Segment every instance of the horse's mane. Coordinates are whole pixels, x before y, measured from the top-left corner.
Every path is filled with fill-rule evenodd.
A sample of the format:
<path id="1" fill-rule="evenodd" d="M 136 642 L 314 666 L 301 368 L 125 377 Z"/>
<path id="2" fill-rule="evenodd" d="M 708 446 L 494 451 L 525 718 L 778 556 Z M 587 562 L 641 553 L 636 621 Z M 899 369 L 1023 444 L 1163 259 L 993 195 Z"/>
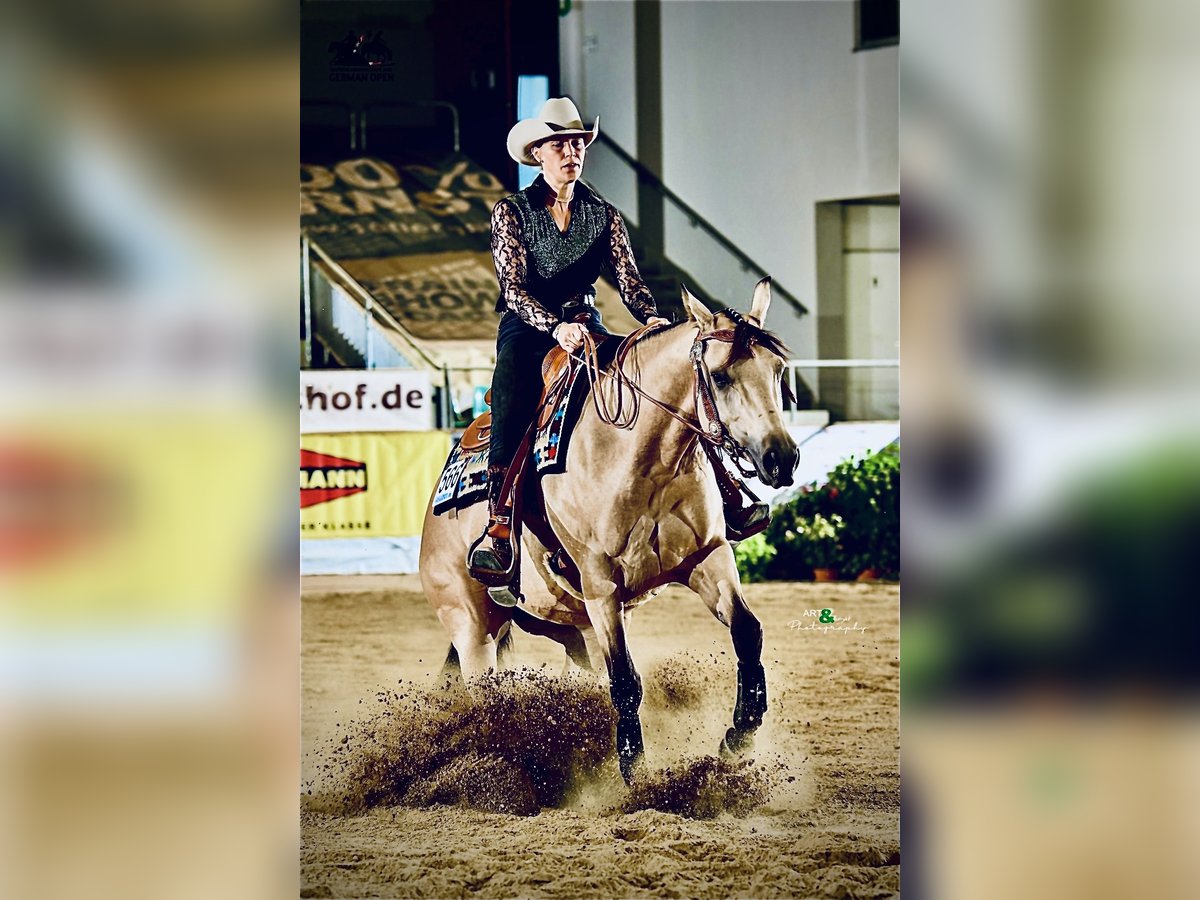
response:
<path id="1" fill-rule="evenodd" d="M 774 333 L 756 325 L 748 319 L 742 317 L 737 326 L 747 344 L 757 344 L 780 358 L 787 359 L 790 355 L 790 350 L 780 337 Z M 694 327 L 695 323 L 689 319 L 685 320 L 657 330 L 640 339 L 637 343 L 651 343 L 664 336 L 684 326 L 690 326 Z M 721 315 L 726 312 L 722 310 L 715 314 Z"/>
<path id="2" fill-rule="evenodd" d="M 755 325 L 747 320 L 743 320 L 741 327 L 745 332 L 749 343 L 759 345 L 773 354 L 786 360 L 790 355 L 790 350 L 780 337 L 775 333 Z"/>

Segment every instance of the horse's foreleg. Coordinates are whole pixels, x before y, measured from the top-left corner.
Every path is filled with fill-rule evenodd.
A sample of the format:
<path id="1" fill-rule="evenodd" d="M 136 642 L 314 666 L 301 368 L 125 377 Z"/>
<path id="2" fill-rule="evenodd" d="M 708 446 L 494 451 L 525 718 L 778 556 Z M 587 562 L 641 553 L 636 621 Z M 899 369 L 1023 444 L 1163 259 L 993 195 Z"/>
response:
<path id="1" fill-rule="evenodd" d="M 618 717 L 616 734 L 618 761 L 623 778 L 628 784 L 644 752 L 642 729 L 638 713 L 642 697 L 641 679 L 634 666 L 627 644 L 623 610 L 619 601 L 613 598 L 598 600 L 586 600 L 585 605 L 609 675 L 611 698 Z"/>
<path id="2" fill-rule="evenodd" d="M 765 674 L 761 661 L 762 626 L 747 605 L 743 596 L 732 549 L 728 544 L 722 544 L 694 569 L 688 585 L 699 594 L 715 617 L 729 628 L 738 663 L 737 676 L 737 694 L 733 716 L 733 727 L 729 728 L 721 745 L 722 753 L 740 753 L 752 747 L 754 731 L 761 725 L 767 706 Z"/>

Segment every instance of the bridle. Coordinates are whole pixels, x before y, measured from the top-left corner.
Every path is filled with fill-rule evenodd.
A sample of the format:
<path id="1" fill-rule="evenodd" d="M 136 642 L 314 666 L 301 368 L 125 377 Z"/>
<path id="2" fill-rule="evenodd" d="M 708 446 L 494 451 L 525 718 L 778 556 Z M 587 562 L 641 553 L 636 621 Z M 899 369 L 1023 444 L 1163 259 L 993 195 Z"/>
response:
<path id="1" fill-rule="evenodd" d="M 754 340 L 749 324 L 741 313 L 725 307 L 714 314 L 713 321 L 723 314 L 733 322 L 733 327 L 705 331 L 699 325 L 689 353 L 693 374 L 693 397 L 697 412 L 697 421 L 649 394 L 624 370 L 625 361 L 634 344 L 665 325 L 644 326 L 627 336 L 618 348 L 611 373 L 601 368 L 594 339 L 585 331 L 581 356 L 571 357 L 584 364 L 590 382 L 593 401 L 598 417 L 607 424 L 624 429 L 632 428 L 637 419 L 641 399 L 645 399 L 676 419 L 712 450 L 725 452 L 744 477 L 755 477 L 757 472 L 748 460 L 748 451 L 733 436 L 721 418 L 713 395 L 712 376 L 705 359 L 706 344 L 711 341 L 732 344 L 731 360 L 747 355 Z M 615 383 L 615 409 L 599 388 L 602 375 Z M 629 409 L 625 411 L 626 391 L 629 391 Z"/>
<path id="2" fill-rule="evenodd" d="M 726 453 L 743 476 L 752 478 L 756 473 L 753 466 L 746 463 L 747 452 L 744 446 L 734 438 L 720 416 L 713 393 L 712 376 L 705 359 L 706 342 L 715 341 L 732 344 L 730 361 L 749 354 L 751 341 L 747 322 L 741 313 L 730 308 L 720 310 L 735 323 L 733 329 L 716 329 L 706 333 L 699 329 L 689 353 L 693 371 L 693 389 L 698 418 L 707 434 L 705 440 Z"/>

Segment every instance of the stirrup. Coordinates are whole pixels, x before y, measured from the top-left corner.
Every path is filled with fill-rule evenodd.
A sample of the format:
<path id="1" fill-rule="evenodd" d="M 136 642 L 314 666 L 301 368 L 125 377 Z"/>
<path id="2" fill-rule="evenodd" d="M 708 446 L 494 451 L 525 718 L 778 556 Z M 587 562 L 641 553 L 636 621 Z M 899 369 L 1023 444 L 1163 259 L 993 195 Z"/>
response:
<path id="1" fill-rule="evenodd" d="M 726 522 L 726 536 L 728 540 L 735 541 L 745 540 L 763 531 L 769 526 L 771 519 L 769 506 L 762 502 L 756 502 L 747 506 L 733 510 L 726 508 L 725 512 Z"/>
<path id="2" fill-rule="evenodd" d="M 468 559 L 469 574 L 478 581 L 490 587 L 505 587 L 513 578 L 515 571 L 514 558 L 510 539 L 492 538 L 492 546 L 480 546 L 488 535 L 485 531 L 472 547 Z"/>
<path id="3" fill-rule="evenodd" d="M 515 607 L 520 599 L 519 595 L 514 592 L 511 585 L 496 587 L 489 587 L 487 591 L 491 599 L 496 605 L 504 607 Z"/>

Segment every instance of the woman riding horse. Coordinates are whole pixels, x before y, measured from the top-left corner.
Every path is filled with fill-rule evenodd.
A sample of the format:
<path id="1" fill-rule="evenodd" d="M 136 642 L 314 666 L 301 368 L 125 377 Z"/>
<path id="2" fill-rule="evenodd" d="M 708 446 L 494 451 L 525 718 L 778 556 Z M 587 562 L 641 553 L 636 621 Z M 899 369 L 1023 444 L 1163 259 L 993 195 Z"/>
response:
<path id="1" fill-rule="evenodd" d="M 529 187 L 498 202 L 493 210 L 491 243 L 500 296 L 495 309 L 501 313 L 491 399 L 492 428 L 488 459 L 488 523 L 485 540 L 472 555 L 469 563 L 472 576 L 490 583 L 512 568 L 511 499 L 502 495 L 506 475 L 534 413 L 540 393 L 542 360 L 555 343 L 571 354 L 582 348 L 586 331 L 606 333 L 595 305 L 595 283 L 604 265 L 610 266 L 623 302 L 638 321 L 647 325 L 670 323 L 658 315 L 654 299 L 639 273 L 621 213 L 580 180 L 587 148 L 598 134 L 598 119 L 586 129 L 574 104 L 568 97 L 547 100 L 537 117 L 518 121 L 506 139 L 509 154 L 516 162 L 541 168 L 541 173 Z M 768 512 L 762 503 L 744 506 L 730 496 L 725 516 L 734 531 L 764 519 Z"/>
<path id="2" fill-rule="evenodd" d="M 483 527 L 486 513 L 478 504 L 434 513 L 437 487 L 427 507 L 420 548 L 419 572 L 426 596 L 447 632 L 467 683 L 497 669 L 512 623 L 561 643 L 574 664 L 587 666 L 591 662 L 580 631 L 591 635 L 605 669 L 616 715 L 615 746 L 622 775 L 630 781 L 644 747 L 639 711 L 643 692 L 628 641 L 629 613 L 668 584 L 687 585 L 729 631 L 737 664 L 737 690 L 731 725 L 721 743 L 722 752 L 744 753 L 767 710 L 762 627 L 746 602 L 728 535 L 719 475 L 706 448 L 720 446 L 773 487 L 792 485 L 798 450 L 783 421 L 781 403 L 787 348 L 763 326 L 770 302 L 770 279 L 764 278 L 756 287 L 748 314 L 725 308 L 714 313 L 684 290 L 687 322 L 657 329 L 628 342 L 591 386 L 590 402 L 580 408 L 566 469 L 541 479 L 537 518 L 521 534 L 519 606 L 500 605 L 463 567 L 463 554 Z M 552 559 L 559 548 L 575 563 L 570 577 L 556 571 Z M 447 464 L 455 482 L 461 473 L 452 457 Z"/>

